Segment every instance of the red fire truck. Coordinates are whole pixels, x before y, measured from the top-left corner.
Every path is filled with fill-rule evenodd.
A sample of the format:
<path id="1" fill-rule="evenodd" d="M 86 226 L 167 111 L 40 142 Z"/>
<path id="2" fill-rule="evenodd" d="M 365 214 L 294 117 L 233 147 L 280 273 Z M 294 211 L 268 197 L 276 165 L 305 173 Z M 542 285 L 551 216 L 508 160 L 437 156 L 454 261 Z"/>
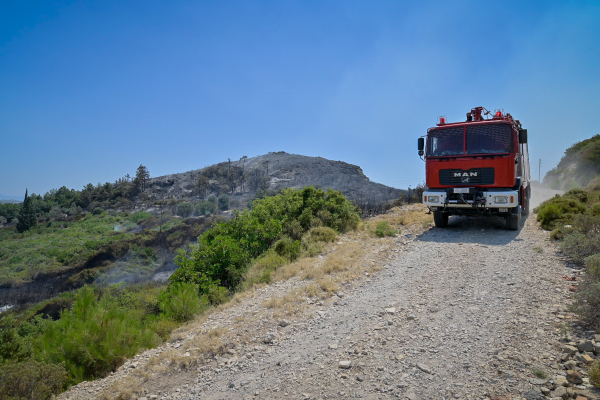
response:
<path id="1" fill-rule="evenodd" d="M 418 139 L 419 154 L 426 164 L 426 182 L 427 188 L 423 193 L 423 202 L 434 215 L 435 226 L 441 228 L 446 227 L 450 215 L 500 215 L 506 219 L 506 228 L 513 230 L 519 230 L 521 216 L 529 213 L 530 185 L 530 175 L 527 140 L 527 130 L 522 128 L 521 123 L 503 110 L 497 110 L 493 113 L 482 107 L 476 107 L 469 112 L 465 122 L 448 123 L 445 117 L 439 117 L 437 125 L 429 129 L 426 136 Z"/>

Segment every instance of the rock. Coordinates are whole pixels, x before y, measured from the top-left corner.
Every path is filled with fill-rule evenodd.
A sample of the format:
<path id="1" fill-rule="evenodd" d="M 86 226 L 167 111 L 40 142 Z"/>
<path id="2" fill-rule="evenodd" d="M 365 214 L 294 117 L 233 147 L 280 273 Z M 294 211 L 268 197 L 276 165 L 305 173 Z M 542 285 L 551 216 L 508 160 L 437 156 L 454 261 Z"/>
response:
<path id="1" fill-rule="evenodd" d="M 558 387 L 558 388 L 550 393 L 551 398 L 561 398 L 564 400 L 566 400 L 568 397 L 567 390 L 565 387 L 561 386 Z"/>
<path id="2" fill-rule="evenodd" d="M 534 390 L 531 390 L 523 394 L 523 397 L 527 400 L 546 400 L 546 397 L 542 394 L 541 393 Z"/>
<path id="3" fill-rule="evenodd" d="M 594 343 L 592 341 L 588 340 L 583 340 L 579 342 L 578 341 L 577 347 L 580 352 L 589 352 L 593 351 L 594 347 Z"/>
<path id="4" fill-rule="evenodd" d="M 582 361 L 587 364 L 592 364 L 594 361 L 594 359 L 588 355 L 586 354 L 582 356 L 583 360 Z"/>
<path id="5" fill-rule="evenodd" d="M 419 370 L 428 374 L 432 374 L 432 372 L 430 368 L 426 365 L 422 363 L 417 363 L 416 366 Z"/>
<path id="6" fill-rule="evenodd" d="M 577 365 L 577 364 L 575 361 L 571 360 L 564 363 L 563 366 L 566 370 L 572 370 L 576 369 Z"/>
<path id="7" fill-rule="evenodd" d="M 530 378 L 529 381 L 531 384 L 536 385 L 542 385 L 546 383 L 547 381 L 547 379 Z"/>
<path id="8" fill-rule="evenodd" d="M 387 308 L 386 307 L 385 312 L 389 314 L 393 314 L 396 313 L 396 308 L 394 307 L 390 307 L 392 308 Z"/>
<path id="9" fill-rule="evenodd" d="M 339 362 L 339 368 L 346 369 L 350 369 L 352 364 L 351 361 L 347 360 L 344 360 Z"/>
<path id="10" fill-rule="evenodd" d="M 333 343 L 328 345 L 329 349 L 338 349 L 338 344 Z"/>
<path id="11" fill-rule="evenodd" d="M 264 336 L 263 341 L 266 344 L 272 344 L 275 339 L 275 335 L 273 334 L 268 334 Z"/>
<path id="12" fill-rule="evenodd" d="M 570 354 L 574 354 L 579 350 L 575 347 L 570 345 L 567 345 L 563 346 L 563 351 L 561 352 Z"/>
<path id="13" fill-rule="evenodd" d="M 279 321 L 278 324 L 281 327 L 285 327 L 289 325 L 289 322 L 287 320 L 283 319 Z"/>
<path id="14" fill-rule="evenodd" d="M 357 375 L 356 376 L 356 380 L 360 382 L 363 382 L 364 380 L 363 376 L 359 374 Z"/>
<path id="15" fill-rule="evenodd" d="M 579 384 L 583 383 L 583 381 L 580 375 L 576 370 L 571 369 L 567 371 L 567 380 L 571 383 L 575 384 Z"/>
<path id="16" fill-rule="evenodd" d="M 558 386 L 567 386 L 568 384 L 567 378 L 563 376 L 557 376 L 554 380 L 555 384 Z"/>

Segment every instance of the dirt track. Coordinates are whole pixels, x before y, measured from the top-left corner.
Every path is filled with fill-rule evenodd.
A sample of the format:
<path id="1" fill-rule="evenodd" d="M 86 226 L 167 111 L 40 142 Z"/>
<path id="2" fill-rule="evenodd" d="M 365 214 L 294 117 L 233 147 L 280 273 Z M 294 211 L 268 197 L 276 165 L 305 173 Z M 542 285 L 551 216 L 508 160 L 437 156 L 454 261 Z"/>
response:
<path id="1" fill-rule="evenodd" d="M 270 296 L 281 296 L 301 283 L 297 279 L 268 288 L 224 311 L 212 315 L 203 327 L 226 326 L 232 336 L 244 336 L 244 322 L 236 324 L 233 319 L 256 314 L 265 329 L 247 345 L 233 344 L 229 352 L 188 369 L 170 369 L 148 375 L 141 384 L 139 398 L 206 399 L 354 398 L 461 399 L 484 399 L 507 394 L 517 397 L 536 386 L 531 380 L 533 369 L 542 369 L 552 374 L 560 351 L 557 343 L 560 328 L 570 316 L 564 311 L 569 297 L 569 284 L 560 278 L 572 272 L 557 255 L 554 246 L 532 218 L 525 220 L 521 231 L 503 230 L 504 221 L 498 218 L 451 218 L 448 229 L 429 229 L 419 235 L 397 237 L 390 244 L 393 258 L 373 256 L 372 261 L 382 263 L 383 270 L 370 277 L 347 283 L 336 297 L 320 302 L 308 302 L 302 315 L 282 323 L 260 304 Z M 90 398 L 160 351 L 153 350 L 120 369 L 112 379 L 77 386 L 60 398 Z M 264 332 L 273 332 L 272 343 L 265 344 Z"/>

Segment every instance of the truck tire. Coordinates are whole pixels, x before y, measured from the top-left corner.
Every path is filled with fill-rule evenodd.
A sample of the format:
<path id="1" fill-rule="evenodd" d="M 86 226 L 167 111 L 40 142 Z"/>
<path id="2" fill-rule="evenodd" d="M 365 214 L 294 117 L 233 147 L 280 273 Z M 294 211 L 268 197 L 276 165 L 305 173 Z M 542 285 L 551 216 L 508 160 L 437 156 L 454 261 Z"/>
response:
<path id="1" fill-rule="evenodd" d="M 530 209 L 530 200 L 531 196 L 530 191 L 530 187 L 528 186 L 525 191 L 525 196 L 524 200 L 521 205 L 522 207 L 522 215 L 529 215 Z"/>
<path id="2" fill-rule="evenodd" d="M 434 211 L 433 213 L 435 226 L 438 228 L 443 228 L 447 227 L 448 223 L 448 219 L 449 217 L 448 213 L 446 213 L 439 211 Z"/>
<path id="3" fill-rule="evenodd" d="M 518 230 L 519 228 L 521 217 L 521 207 L 519 206 L 515 208 L 515 212 L 511 212 L 505 217 L 506 221 L 506 228 L 509 230 Z"/>

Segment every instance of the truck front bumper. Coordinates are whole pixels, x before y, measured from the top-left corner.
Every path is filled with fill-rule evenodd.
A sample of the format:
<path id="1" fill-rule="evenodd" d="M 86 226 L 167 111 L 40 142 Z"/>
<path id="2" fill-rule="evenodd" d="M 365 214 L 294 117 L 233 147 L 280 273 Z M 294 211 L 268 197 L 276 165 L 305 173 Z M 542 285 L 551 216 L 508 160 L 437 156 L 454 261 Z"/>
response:
<path id="1" fill-rule="evenodd" d="M 499 209 L 499 213 L 504 209 L 513 208 L 519 206 L 518 192 L 510 189 L 498 189 L 490 190 L 470 188 L 450 188 L 446 189 L 429 189 L 423 192 L 422 203 L 431 208 L 439 209 L 448 208 L 465 208 L 482 207 L 488 209 Z M 484 198 L 485 202 L 479 201 L 475 201 L 473 193 L 455 193 L 456 189 L 459 191 L 467 189 L 474 191 L 480 192 L 482 198 Z"/>

